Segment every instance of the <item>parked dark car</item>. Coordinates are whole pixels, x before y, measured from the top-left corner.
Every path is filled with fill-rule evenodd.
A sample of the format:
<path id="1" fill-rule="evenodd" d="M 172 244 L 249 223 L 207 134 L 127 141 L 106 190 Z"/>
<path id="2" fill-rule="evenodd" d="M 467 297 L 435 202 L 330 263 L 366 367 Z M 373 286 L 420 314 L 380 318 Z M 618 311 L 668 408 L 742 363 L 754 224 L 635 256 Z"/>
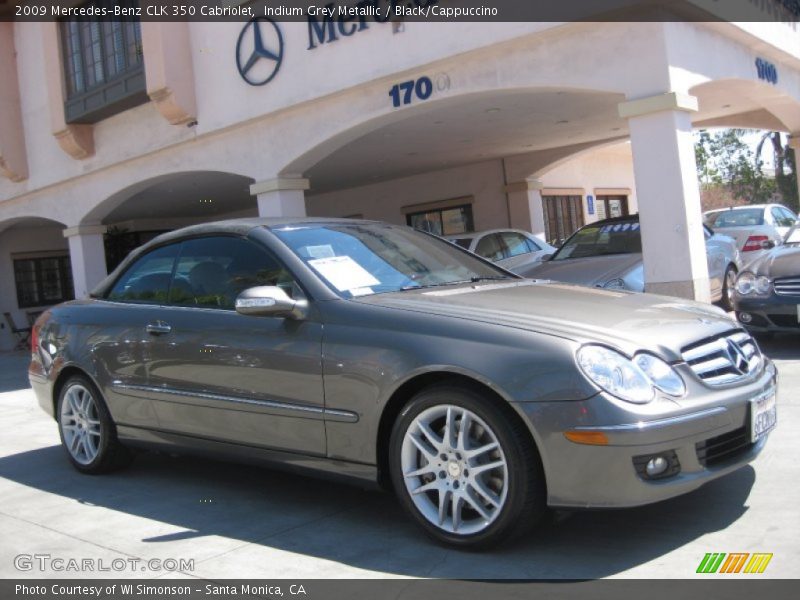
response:
<path id="1" fill-rule="evenodd" d="M 738 277 L 733 299 L 738 320 L 750 331 L 760 333 L 774 333 L 779 332 L 800 333 L 800 226 L 796 225 L 787 234 L 782 245 L 773 248 L 750 265 Z"/>
<path id="2" fill-rule="evenodd" d="M 641 230 L 638 215 L 605 219 L 586 225 L 571 235 L 552 257 L 525 269 L 516 270 L 521 275 L 532 278 L 555 280 L 607 289 L 644 291 L 644 266 L 642 252 Z M 725 235 L 719 235 L 704 225 L 704 233 L 711 299 L 727 310 L 732 310 L 730 297 L 741 263 L 740 254 L 733 239 Z"/>
<path id="3" fill-rule="evenodd" d="M 68 459 L 82 473 L 101 473 L 127 464 L 134 446 L 209 453 L 331 475 L 393 488 L 409 516 L 437 540 L 464 547 L 484 547 L 528 531 L 548 507 L 628 507 L 654 502 L 689 492 L 752 461 L 763 448 L 776 421 L 776 370 L 748 334 L 717 308 L 678 299 L 522 279 L 440 238 L 404 227 L 366 221 L 323 219 L 247 219 L 195 226 L 159 236 L 129 256 L 91 295 L 48 310 L 33 327 L 30 381 L 42 408 L 55 418 Z"/>

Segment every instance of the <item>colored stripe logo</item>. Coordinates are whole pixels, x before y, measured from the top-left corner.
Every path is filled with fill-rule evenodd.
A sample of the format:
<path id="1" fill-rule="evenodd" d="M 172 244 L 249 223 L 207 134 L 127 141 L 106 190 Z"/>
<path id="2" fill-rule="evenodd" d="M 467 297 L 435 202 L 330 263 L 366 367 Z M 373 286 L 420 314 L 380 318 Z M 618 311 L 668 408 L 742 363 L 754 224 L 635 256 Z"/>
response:
<path id="1" fill-rule="evenodd" d="M 763 573 L 774 555 L 770 553 L 706 553 L 696 570 L 697 573 L 708 574 L 736 574 L 740 573 L 751 574 L 758 574 Z"/>

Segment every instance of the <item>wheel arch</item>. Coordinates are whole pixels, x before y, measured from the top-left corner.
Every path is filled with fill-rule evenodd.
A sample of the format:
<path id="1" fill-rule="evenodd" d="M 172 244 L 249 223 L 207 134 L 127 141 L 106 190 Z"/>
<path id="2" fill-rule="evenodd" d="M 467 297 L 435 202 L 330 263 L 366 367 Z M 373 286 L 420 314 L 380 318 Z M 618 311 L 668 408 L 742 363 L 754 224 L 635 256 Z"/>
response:
<path id="1" fill-rule="evenodd" d="M 100 387 L 93 377 L 84 369 L 74 364 L 69 364 L 61 369 L 54 382 L 52 395 L 53 413 L 57 421 L 58 419 L 58 400 L 64 385 L 72 377 L 78 375 L 82 376 L 89 380 L 96 390 L 100 391 Z"/>
<path id="2" fill-rule="evenodd" d="M 401 411 L 416 394 L 429 387 L 445 385 L 460 387 L 480 394 L 506 414 L 510 418 L 519 423 L 528 433 L 529 439 L 536 451 L 546 483 L 546 474 L 542 458 L 541 445 L 530 425 L 515 407 L 513 403 L 509 401 L 497 390 L 488 384 L 468 375 L 456 372 L 436 370 L 423 373 L 411 377 L 395 389 L 384 406 L 377 429 L 376 442 L 376 452 L 378 472 L 378 482 L 383 489 L 392 490 L 389 471 L 389 445 L 392 428 Z"/>

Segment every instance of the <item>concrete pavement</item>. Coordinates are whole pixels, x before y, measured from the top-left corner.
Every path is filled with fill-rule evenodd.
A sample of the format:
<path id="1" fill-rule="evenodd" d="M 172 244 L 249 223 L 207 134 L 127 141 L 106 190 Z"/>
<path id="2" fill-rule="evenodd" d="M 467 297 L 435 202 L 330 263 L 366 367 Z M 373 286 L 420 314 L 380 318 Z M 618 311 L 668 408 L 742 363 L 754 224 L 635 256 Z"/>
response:
<path id="1" fill-rule="evenodd" d="M 798 578 L 800 504 L 797 500 L 800 477 L 800 443 L 796 434 L 800 427 L 800 338 L 794 336 L 763 343 L 764 351 L 777 360 L 780 372 L 779 423 L 765 451 L 754 464 L 686 496 L 652 506 L 627 510 L 574 513 L 544 527 L 529 539 L 489 553 L 462 553 L 429 543 L 403 515 L 391 495 L 258 468 L 183 457 L 143 454 L 129 469 L 107 476 L 82 476 L 71 468 L 60 446 L 55 424 L 37 407 L 24 375 L 28 357 L 23 354 L 0 354 L 0 577 L 144 577 L 258 578 L 433 577 L 456 578 L 692 578 L 705 552 L 769 552 L 775 554 L 763 577 Z M 15 556 L 42 554 L 64 559 L 94 559 L 95 569 L 124 565 L 121 571 L 72 572 L 48 568 L 18 571 Z M 143 561 L 155 558 L 194 561 L 190 568 L 174 573 Z"/>

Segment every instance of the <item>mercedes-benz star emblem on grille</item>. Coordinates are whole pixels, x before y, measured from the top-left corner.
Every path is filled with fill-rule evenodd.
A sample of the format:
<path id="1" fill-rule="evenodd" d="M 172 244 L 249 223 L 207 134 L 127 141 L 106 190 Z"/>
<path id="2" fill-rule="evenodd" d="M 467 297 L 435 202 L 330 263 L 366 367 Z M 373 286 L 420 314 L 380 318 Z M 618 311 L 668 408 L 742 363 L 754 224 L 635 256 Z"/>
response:
<path id="1" fill-rule="evenodd" d="M 269 83 L 279 71 L 283 59 L 284 45 L 282 35 L 277 24 L 267 17 L 257 17 L 248 22 L 242 30 L 237 41 L 236 54 L 237 68 L 244 81 L 253 86 L 260 86 Z"/>
<path id="2" fill-rule="evenodd" d="M 727 340 L 727 353 L 732 365 L 743 374 L 747 374 L 749 370 L 749 362 L 747 356 L 738 344 L 731 340 Z"/>

